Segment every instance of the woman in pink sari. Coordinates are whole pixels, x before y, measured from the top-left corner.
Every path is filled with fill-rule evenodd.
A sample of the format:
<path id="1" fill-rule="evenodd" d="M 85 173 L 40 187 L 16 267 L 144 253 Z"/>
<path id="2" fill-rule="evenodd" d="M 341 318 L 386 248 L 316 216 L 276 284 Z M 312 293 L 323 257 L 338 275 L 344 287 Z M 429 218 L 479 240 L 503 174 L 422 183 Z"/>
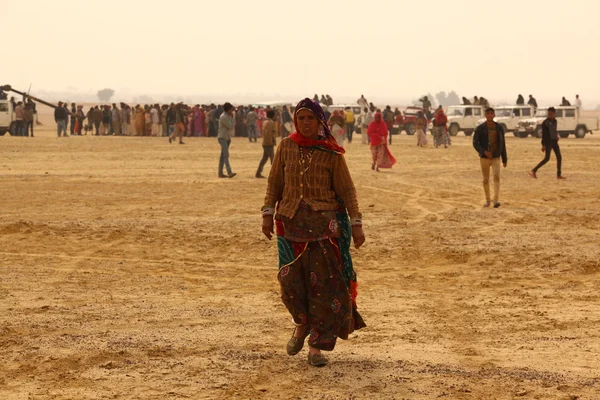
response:
<path id="1" fill-rule="evenodd" d="M 198 137 L 203 136 L 204 136 L 204 118 L 203 109 L 198 105 L 196 105 L 193 110 L 194 130 L 194 136 Z"/>
<path id="2" fill-rule="evenodd" d="M 267 118 L 265 109 L 261 107 L 259 107 L 256 112 L 258 117 L 257 122 L 258 133 L 259 137 L 262 137 L 262 127 L 263 123 Z"/>
<path id="3" fill-rule="evenodd" d="M 370 139 L 370 145 L 373 163 L 372 164 L 372 169 L 379 172 L 381 168 L 391 168 L 396 162 L 396 160 L 391 153 L 387 145 L 388 131 L 387 125 L 382 119 L 381 113 L 376 113 L 374 121 L 369 126 L 367 131 Z"/>

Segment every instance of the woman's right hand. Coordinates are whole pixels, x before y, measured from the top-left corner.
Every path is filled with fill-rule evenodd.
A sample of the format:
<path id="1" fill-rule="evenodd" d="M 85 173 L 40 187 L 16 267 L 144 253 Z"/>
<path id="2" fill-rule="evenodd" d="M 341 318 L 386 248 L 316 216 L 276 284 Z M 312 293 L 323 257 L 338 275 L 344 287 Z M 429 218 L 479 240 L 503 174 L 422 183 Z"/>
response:
<path id="1" fill-rule="evenodd" d="M 274 221 L 273 216 L 264 216 L 263 218 L 262 227 L 262 231 L 265 236 L 271 241 L 274 233 Z"/>

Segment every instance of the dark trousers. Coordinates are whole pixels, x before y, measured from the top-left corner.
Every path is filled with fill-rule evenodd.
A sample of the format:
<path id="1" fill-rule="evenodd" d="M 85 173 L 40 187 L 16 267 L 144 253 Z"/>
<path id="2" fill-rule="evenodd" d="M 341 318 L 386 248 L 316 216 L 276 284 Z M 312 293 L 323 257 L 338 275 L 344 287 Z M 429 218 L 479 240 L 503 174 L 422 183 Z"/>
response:
<path id="1" fill-rule="evenodd" d="M 227 175 L 232 175 L 232 170 L 230 166 L 229 159 L 229 147 L 231 143 L 231 140 L 227 140 L 222 138 L 218 138 L 218 141 L 221 147 L 221 153 L 219 161 L 219 176 L 223 176 L 223 167 L 225 167 L 227 171 Z"/>
<path id="2" fill-rule="evenodd" d="M 352 141 L 352 137 L 354 132 L 354 123 L 352 122 L 346 122 L 345 129 L 346 127 L 346 135 L 349 143 L 353 142 Z"/>
<path id="3" fill-rule="evenodd" d="M 258 170 L 257 171 L 256 176 L 260 176 L 267 161 L 270 160 L 271 165 L 272 165 L 274 157 L 274 147 L 272 146 L 263 146 L 263 156 L 259 164 Z"/>
<path id="4" fill-rule="evenodd" d="M 75 132 L 75 120 L 76 119 L 72 118 L 70 120 L 70 133 L 72 136 Z"/>
<path id="5" fill-rule="evenodd" d="M 545 152 L 545 156 L 543 160 L 532 170 L 537 173 L 538 170 L 542 167 L 549 161 L 551 156 L 551 152 L 554 151 L 557 161 L 557 176 L 561 176 L 562 170 L 561 172 L 562 164 L 562 156 L 560 150 L 559 143 L 558 145 L 558 140 L 552 140 L 550 145 L 546 145 Z"/>
<path id="6" fill-rule="evenodd" d="M 209 136 L 212 137 L 216 137 L 218 132 L 217 131 L 217 126 L 215 122 L 213 121 L 209 121 L 208 127 L 209 129 Z"/>
<path id="7" fill-rule="evenodd" d="M 26 126 L 26 122 L 22 120 L 16 120 L 15 123 L 15 136 L 26 136 L 27 129 Z"/>
<path id="8" fill-rule="evenodd" d="M 258 129 L 256 124 L 250 124 L 248 125 L 247 126 L 247 130 L 248 134 L 249 142 L 257 142 L 257 129 Z"/>
<path id="9" fill-rule="evenodd" d="M 95 135 L 97 136 L 99 135 L 100 123 L 101 122 L 94 122 L 95 132 L 96 132 Z"/>
<path id="10" fill-rule="evenodd" d="M 27 126 L 25 132 L 26 130 L 26 133 L 30 131 L 31 132 L 30 136 L 33 137 L 34 137 L 34 121 L 32 120 L 33 121 L 28 121 L 26 122 Z"/>

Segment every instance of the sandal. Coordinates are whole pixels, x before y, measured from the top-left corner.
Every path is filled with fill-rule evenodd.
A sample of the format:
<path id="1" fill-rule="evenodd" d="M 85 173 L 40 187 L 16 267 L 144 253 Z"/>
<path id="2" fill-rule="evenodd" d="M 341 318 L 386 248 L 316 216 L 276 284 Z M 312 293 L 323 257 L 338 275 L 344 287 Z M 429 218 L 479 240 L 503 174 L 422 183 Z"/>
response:
<path id="1" fill-rule="evenodd" d="M 302 349 L 306 338 L 309 334 L 309 330 L 307 326 L 306 331 L 302 338 L 295 338 L 296 329 L 302 325 L 295 327 L 291 338 L 287 344 L 287 354 L 291 356 L 297 355 Z"/>
<path id="2" fill-rule="evenodd" d="M 326 357 L 321 354 L 310 354 L 309 352 L 308 357 L 308 361 L 309 365 L 316 367 L 323 367 L 327 365 L 328 361 Z"/>

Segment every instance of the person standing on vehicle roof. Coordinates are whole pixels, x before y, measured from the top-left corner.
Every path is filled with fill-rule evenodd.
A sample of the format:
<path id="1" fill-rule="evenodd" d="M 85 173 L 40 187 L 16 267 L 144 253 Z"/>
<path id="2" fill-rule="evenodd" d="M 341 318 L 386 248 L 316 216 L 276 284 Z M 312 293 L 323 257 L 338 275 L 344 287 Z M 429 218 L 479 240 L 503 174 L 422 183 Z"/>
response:
<path id="1" fill-rule="evenodd" d="M 432 106 L 431 102 L 428 98 L 428 96 L 425 96 L 418 101 L 421 101 L 422 103 L 422 107 L 425 114 L 429 114 L 429 112 Z"/>
<path id="2" fill-rule="evenodd" d="M 533 107 L 534 107 L 534 112 L 536 112 L 538 107 L 538 105 L 536 100 L 530 93 L 528 102 L 527 104 Z"/>
<path id="3" fill-rule="evenodd" d="M 554 151 L 557 161 L 557 179 L 562 180 L 567 179 L 562 176 L 562 156 L 558 142 L 560 139 L 557 128 L 557 121 L 555 118 L 555 108 L 551 106 L 548 110 L 548 117 L 542 124 L 542 150 L 545 154 L 544 158 L 529 174 L 533 179 L 537 179 L 537 171 L 542 167 L 550 160 L 551 152 Z"/>
<path id="4" fill-rule="evenodd" d="M 472 104 L 470 100 L 465 97 L 462 97 L 463 106 L 464 105 L 470 105 Z"/>
<path id="5" fill-rule="evenodd" d="M 561 104 L 561 106 L 571 106 L 571 103 L 564 97 L 562 97 Z"/>
<path id="6" fill-rule="evenodd" d="M 520 94 L 519 93 L 516 103 L 516 105 L 524 105 L 525 103 L 523 96 Z"/>
<path id="7" fill-rule="evenodd" d="M 582 102 L 578 94 L 576 96 L 575 104 L 577 116 L 578 119 L 580 117 L 580 113 L 582 106 Z"/>
<path id="8" fill-rule="evenodd" d="M 357 104 L 359 104 L 362 108 L 367 107 L 368 107 L 369 104 L 367 100 L 364 96 L 365 95 L 361 95 L 361 97 L 357 100 Z"/>

